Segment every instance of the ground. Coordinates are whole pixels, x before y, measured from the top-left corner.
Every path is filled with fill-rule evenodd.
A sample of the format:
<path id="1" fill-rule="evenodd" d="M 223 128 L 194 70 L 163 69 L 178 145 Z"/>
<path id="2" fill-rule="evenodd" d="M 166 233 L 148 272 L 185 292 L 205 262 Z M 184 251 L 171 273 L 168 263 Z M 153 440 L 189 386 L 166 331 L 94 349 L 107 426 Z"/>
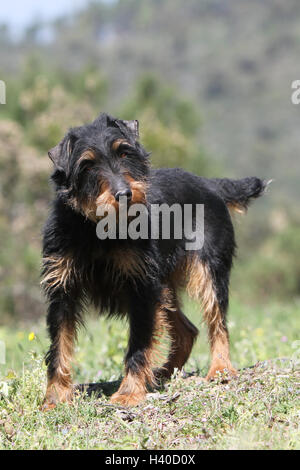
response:
<path id="1" fill-rule="evenodd" d="M 39 411 L 45 389 L 46 373 L 42 358 L 48 344 L 44 323 L 9 328 L 0 327 L 0 340 L 6 343 L 6 363 L 0 366 L 0 449 L 300 449 L 299 419 L 300 415 L 300 340 L 299 336 L 300 303 L 286 305 L 272 304 L 262 307 L 244 306 L 232 299 L 229 326 L 231 337 L 233 363 L 240 371 L 239 377 L 226 384 L 219 381 L 208 383 L 198 380 L 207 371 L 209 358 L 204 326 L 200 328 L 200 337 L 186 368 L 186 374 L 177 373 L 165 386 L 148 394 L 146 402 L 130 410 L 109 403 L 109 397 L 105 395 L 87 397 L 81 393 L 77 395 L 72 406 L 60 405 L 53 411 L 44 414 Z M 92 318 L 80 335 L 74 366 L 75 383 L 103 382 L 117 382 L 122 372 L 122 361 L 126 343 L 126 329 L 122 323 Z M 201 320 L 195 303 L 185 302 L 185 311 L 193 322 L 199 325 Z M 116 388 L 113 383 L 104 390 L 110 393 Z"/>

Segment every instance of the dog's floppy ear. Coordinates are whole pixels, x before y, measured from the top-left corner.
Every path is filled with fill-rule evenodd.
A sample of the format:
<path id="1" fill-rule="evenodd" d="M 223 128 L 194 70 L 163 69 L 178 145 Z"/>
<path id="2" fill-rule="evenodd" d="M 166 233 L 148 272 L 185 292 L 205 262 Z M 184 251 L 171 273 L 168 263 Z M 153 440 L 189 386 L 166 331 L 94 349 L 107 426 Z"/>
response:
<path id="1" fill-rule="evenodd" d="M 69 160 L 73 150 L 74 145 L 76 141 L 76 137 L 71 135 L 66 139 L 64 139 L 58 144 L 56 146 L 49 150 L 48 155 L 51 160 L 56 168 L 61 169 L 67 169 L 69 165 Z"/>
<path id="2" fill-rule="evenodd" d="M 60 167 L 60 159 L 62 151 L 62 144 L 60 143 L 48 151 L 48 155 L 49 157 L 52 161 L 55 167 Z"/>

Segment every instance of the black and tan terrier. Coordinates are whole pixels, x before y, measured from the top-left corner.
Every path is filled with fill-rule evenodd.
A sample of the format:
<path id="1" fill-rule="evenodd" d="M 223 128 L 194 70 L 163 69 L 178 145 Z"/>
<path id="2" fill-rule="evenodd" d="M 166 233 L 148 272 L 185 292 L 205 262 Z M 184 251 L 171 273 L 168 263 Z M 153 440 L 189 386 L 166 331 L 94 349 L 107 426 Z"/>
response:
<path id="1" fill-rule="evenodd" d="M 55 197 L 52 209 L 44 229 L 42 284 L 49 303 L 47 320 L 51 343 L 46 359 L 48 370 L 48 382 L 44 409 L 52 408 L 59 402 L 70 401 L 72 396 L 71 364 L 77 327 L 82 323 L 82 310 L 90 300 L 101 313 L 128 317 L 130 331 L 128 348 L 125 359 L 125 376 L 118 391 L 111 397 L 111 402 L 126 405 L 136 405 L 144 399 L 148 385 L 153 385 L 158 377 L 170 378 L 175 368 L 181 369 L 188 359 L 198 333 L 197 329 L 182 312 L 178 297 L 180 288 L 185 287 L 189 295 L 200 301 L 208 331 L 212 360 L 206 379 L 211 380 L 218 372 L 237 374 L 230 361 L 228 332 L 226 324 L 226 313 L 228 305 L 228 286 L 235 246 L 234 232 L 229 209 L 241 211 L 246 209 L 251 199 L 260 196 L 266 187 L 265 181 L 254 177 L 237 180 L 201 178 L 181 169 L 151 169 L 148 154 L 138 141 L 138 121 L 122 121 L 102 113 L 93 123 L 70 130 L 64 138 L 49 154 L 54 164 L 52 179 L 55 185 Z M 137 202 L 148 207 L 152 204 L 204 205 L 204 243 L 200 250 L 186 251 L 185 238 L 157 239 L 99 239 L 96 234 L 97 208 L 111 206 L 118 210 L 120 197 L 126 197 L 129 207 Z M 160 340 L 165 334 L 169 337 L 169 352 L 160 368 L 156 368 Z"/>

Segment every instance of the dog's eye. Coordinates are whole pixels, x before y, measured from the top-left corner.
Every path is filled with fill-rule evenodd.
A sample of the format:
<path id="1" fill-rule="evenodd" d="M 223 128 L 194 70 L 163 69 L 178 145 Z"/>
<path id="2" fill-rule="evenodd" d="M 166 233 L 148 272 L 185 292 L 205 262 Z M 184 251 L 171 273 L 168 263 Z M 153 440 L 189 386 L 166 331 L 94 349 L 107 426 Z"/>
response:
<path id="1" fill-rule="evenodd" d="M 121 143 L 118 148 L 118 154 L 120 158 L 124 158 L 127 157 L 132 154 L 133 150 L 133 147 L 127 143 Z"/>

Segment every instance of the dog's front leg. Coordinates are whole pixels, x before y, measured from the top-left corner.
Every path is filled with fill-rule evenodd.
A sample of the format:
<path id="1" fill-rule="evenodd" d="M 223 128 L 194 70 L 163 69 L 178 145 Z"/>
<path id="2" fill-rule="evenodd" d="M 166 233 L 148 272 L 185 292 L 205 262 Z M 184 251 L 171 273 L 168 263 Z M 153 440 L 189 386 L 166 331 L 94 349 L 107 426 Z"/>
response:
<path id="1" fill-rule="evenodd" d="M 43 406 L 43 410 L 53 409 L 57 403 L 64 402 L 70 402 L 72 397 L 72 385 L 71 362 L 76 334 L 76 324 L 78 317 L 76 313 L 76 302 L 63 292 L 56 292 L 56 295 L 51 299 L 48 310 L 47 323 L 51 341 L 51 346 L 46 356 L 47 372 L 48 377 L 46 394 Z"/>
<path id="2" fill-rule="evenodd" d="M 155 294 L 145 287 L 131 299 L 131 308 L 129 314 L 130 333 L 128 351 L 125 360 L 125 376 L 121 384 L 119 389 L 111 398 L 111 403 L 118 403 L 124 406 L 134 406 L 144 400 L 147 388 L 147 384 L 153 385 L 155 380 L 152 369 L 153 363 L 153 343 L 155 340 L 155 314 L 156 302 L 152 300 L 156 298 Z"/>

